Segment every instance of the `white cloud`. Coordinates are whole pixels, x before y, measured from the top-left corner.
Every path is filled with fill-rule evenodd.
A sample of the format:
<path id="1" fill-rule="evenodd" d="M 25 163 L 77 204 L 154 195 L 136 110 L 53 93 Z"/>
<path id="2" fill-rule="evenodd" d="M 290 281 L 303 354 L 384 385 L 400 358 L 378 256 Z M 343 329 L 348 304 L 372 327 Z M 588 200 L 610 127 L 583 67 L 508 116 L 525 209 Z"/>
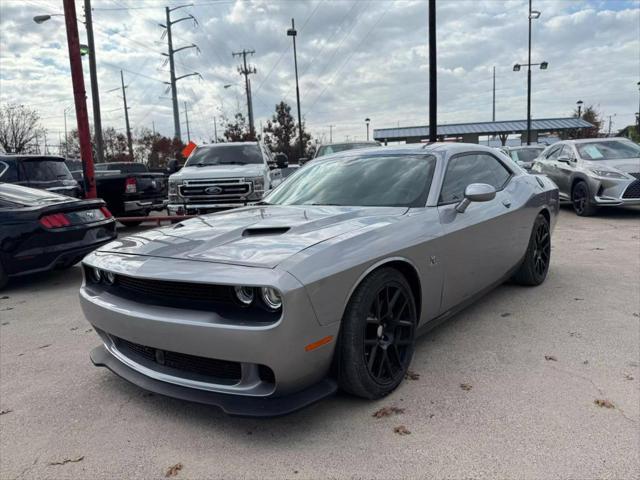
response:
<path id="1" fill-rule="evenodd" d="M 243 78 L 236 72 L 239 60 L 230 54 L 244 48 L 257 50 L 251 61 L 259 71 L 251 77 L 257 126 L 271 115 L 274 105 L 283 98 L 296 109 L 291 38 L 285 35 L 293 16 L 296 20 L 302 111 L 314 135 L 328 134 L 328 124 L 334 124 L 334 139 L 364 137 L 364 118 L 370 117 L 374 127 L 427 123 L 428 111 L 427 5 L 425 1 L 353 0 L 290 1 L 286 0 L 194 0 L 195 6 L 174 11 L 173 19 L 192 13 L 201 25 L 196 29 L 190 20 L 174 25 L 174 48 L 196 42 L 202 54 L 191 48 L 176 55 L 177 75 L 199 70 L 205 80 L 188 77 L 178 83 L 181 112 L 183 100 L 188 102 L 192 134 L 199 141 L 212 135 L 213 117 L 223 111 L 231 116 L 238 106 L 245 113 Z M 533 62 L 549 61 L 549 71 L 533 71 L 533 117 L 567 116 L 578 100 L 597 105 L 605 115 L 617 113 L 614 127 L 632 123 L 638 100 L 637 82 L 640 74 L 640 1 L 578 1 L 534 0 L 534 8 L 543 13 L 533 24 Z M 439 119 L 443 122 L 485 121 L 491 117 L 491 69 L 497 67 L 497 119 L 517 119 L 525 116 L 526 72 L 512 72 L 512 64 L 527 61 L 527 0 L 485 1 L 447 0 L 438 4 Z M 169 136 L 173 129 L 171 102 L 167 93 L 168 66 L 163 65 L 166 39 L 161 39 L 165 3 L 155 0 L 93 0 L 98 68 L 104 126 L 125 127 L 119 92 L 106 92 L 120 85 L 119 70 L 124 69 L 132 126 L 152 126 Z M 39 109 L 52 138 L 63 130 L 63 108 L 73 104 L 64 24 L 60 16 L 38 26 L 31 19 L 41 13 L 60 13 L 60 2 L 4 0 L 0 4 L 0 100 L 30 104 Z M 84 27 L 79 23 L 81 38 L 85 41 Z M 89 93 L 88 70 L 84 74 Z M 168 5 L 181 5 L 175 0 L 169 0 Z M 225 83 L 238 85 L 224 90 Z"/>

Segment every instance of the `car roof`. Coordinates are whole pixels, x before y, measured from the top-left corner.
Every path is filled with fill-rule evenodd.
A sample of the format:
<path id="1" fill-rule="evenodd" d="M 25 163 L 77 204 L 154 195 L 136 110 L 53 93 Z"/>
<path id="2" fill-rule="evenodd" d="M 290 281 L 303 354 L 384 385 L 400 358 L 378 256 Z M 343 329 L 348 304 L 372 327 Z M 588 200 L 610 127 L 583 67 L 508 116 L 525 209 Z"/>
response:
<path id="1" fill-rule="evenodd" d="M 0 160 L 5 159 L 15 159 L 19 160 L 21 159 L 34 160 L 38 159 L 60 161 L 65 161 L 64 157 L 58 156 L 49 155 L 27 154 L 0 154 Z"/>
<path id="2" fill-rule="evenodd" d="M 505 147 L 506 149 L 511 150 L 532 149 L 543 149 L 547 148 L 548 145 L 544 144 L 536 144 L 534 145 L 529 145 L 509 146 Z"/>
<path id="3" fill-rule="evenodd" d="M 313 161 L 322 161 L 325 159 L 345 158 L 360 155 L 366 152 L 367 156 L 404 155 L 413 155 L 417 153 L 432 153 L 445 156 L 470 151 L 482 151 L 495 154 L 496 150 L 495 148 L 473 143 L 445 142 L 437 142 L 433 143 L 425 143 L 407 144 L 388 146 L 380 146 L 373 148 L 368 148 L 353 150 L 348 150 L 330 154 L 315 158 Z"/>
<path id="4" fill-rule="evenodd" d="M 346 145 L 367 145 L 378 146 L 381 144 L 377 141 L 370 141 L 364 140 L 362 141 L 340 142 L 328 143 L 324 143 L 319 146 L 324 147 L 329 146 Z"/>
<path id="5" fill-rule="evenodd" d="M 575 144 L 590 143 L 595 142 L 618 141 L 627 141 L 627 142 L 631 141 L 630 139 L 623 137 L 609 137 L 607 138 L 595 138 L 577 139 L 565 140 L 565 142 L 570 142 Z"/>
<path id="6" fill-rule="evenodd" d="M 241 142 L 223 142 L 198 145 L 198 148 L 212 148 L 226 146 L 247 146 L 251 145 L 252 146 L 258 145 L 261 143 L 258 141 L 245 141 Z"/>

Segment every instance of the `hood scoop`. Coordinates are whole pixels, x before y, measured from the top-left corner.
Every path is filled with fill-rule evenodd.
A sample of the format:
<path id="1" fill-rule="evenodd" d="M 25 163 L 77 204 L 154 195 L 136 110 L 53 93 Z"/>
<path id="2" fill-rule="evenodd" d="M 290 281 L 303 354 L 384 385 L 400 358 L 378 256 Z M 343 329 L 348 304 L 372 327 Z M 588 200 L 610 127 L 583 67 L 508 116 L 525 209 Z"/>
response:
<path id="1" fill-rule="evenodd" d="M 255 228 L 248 228 L 243 231 L 242 236 L 244 237 L 267 236 L 281 235 L 289 231 L 291 227 L 257 227 Z"/>

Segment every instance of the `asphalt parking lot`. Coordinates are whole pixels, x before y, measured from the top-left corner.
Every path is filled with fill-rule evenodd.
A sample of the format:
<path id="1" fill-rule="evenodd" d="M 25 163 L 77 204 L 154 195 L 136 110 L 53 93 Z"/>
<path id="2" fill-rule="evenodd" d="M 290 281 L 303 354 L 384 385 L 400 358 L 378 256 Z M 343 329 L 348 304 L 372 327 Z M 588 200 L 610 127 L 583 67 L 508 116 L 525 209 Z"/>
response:
<path id="1" fill-rule="evenodd" d="M 415 374 L 388 398 L 373 403 L 339 395 L 288 417 L 260 420 L 227 417 L 213 407 L 191 404 L 150 394 L 89 363 L 88 353 L 99 341 L 83 317 L 76 297 L 81 276 L 79 268 L 21 280 L 0 293 L 0 478 L 5 479 L 30 478 L 164 478 L 168 472 L 178 478 L 597 478 L 638 478 L 640 467 L 640 210 L 609 210 L 594 218 L 580 218 L 563 208 L 553 239 L 552 264 L 547 282 L 535 289 L 505 285 L 419 340 L 411 369 Z M 398 407 L 396 412 L 378 419 L 372 414 L 383 407 Z"/>

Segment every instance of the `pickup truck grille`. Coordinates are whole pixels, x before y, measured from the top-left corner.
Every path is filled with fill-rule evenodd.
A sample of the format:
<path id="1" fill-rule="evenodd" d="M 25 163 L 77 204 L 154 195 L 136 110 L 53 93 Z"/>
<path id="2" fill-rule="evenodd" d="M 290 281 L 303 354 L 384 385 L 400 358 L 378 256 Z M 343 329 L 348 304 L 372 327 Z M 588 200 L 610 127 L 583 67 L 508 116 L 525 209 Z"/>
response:
<path id="1" fill-rule="evenodd" d="M 180 194 L 184 199 L 197 201 L 198 200 L 215 200 L 227 202 L 244 201 L 248 195 L 252 193 L 252 183 L 242 178 L 231 178 L 227 179 L 189 180 L 179 187 Z"/>

